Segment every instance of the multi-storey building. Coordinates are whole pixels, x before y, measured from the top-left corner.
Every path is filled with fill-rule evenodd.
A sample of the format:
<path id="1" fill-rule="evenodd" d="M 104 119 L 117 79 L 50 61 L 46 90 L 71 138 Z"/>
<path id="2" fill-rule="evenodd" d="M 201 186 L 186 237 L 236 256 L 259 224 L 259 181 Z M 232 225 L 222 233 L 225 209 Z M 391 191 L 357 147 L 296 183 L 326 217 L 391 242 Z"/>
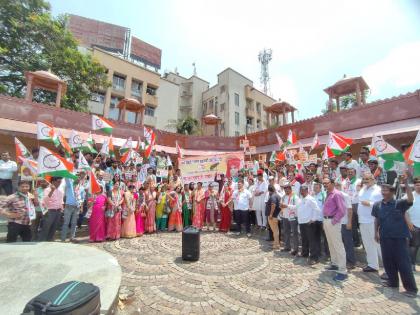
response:
<path id="1" fill-rule="evenodd" d="M 267 121 L 265 109 L 271 106 L 275 100 L 271 97 L 261 92 L 253 87 L 253 82 L 241 74 L 230 68 L 228 68 L 218 74 L 218 80 L 217 84 L 210 88 L 202 94 L 202 107 L 203 116 L 212 114 L 220 118 L 219 135 L 224 136 L 238 136 L 244 134 L 258 131 L 269 127 Z M 214 126 L 203 126 L 203 133 L 209 135 L 214 133 Z"/>
<path id="2" fill-rule="evenodd" d="M 165 73 L 164 78 L 179 85 L 179 98 L 178 119 L 184 119 L 189 116 L 200 120 L 203 114 L 202 109 L 202 95 L 204 91 L 208 90 L 210 83 L 195 75 L 191 76 L 190 78 L 186 78 L 178 74 L 179 73 L 170 72 L 169 73 Z"/>

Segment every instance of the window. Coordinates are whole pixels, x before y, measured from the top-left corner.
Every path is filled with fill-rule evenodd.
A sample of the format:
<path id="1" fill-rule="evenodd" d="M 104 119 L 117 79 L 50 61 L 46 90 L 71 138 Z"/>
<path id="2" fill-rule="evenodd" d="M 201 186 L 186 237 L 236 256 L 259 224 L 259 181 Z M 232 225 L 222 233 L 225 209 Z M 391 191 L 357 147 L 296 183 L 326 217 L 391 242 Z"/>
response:
<path id="1" fill-rule="evenodd" d="M 224 93 L 226 90 L 226 86 L 224 85 L 223 84 L 220 88 L 220 94 Z"/>
<path id="2" fill-rule="evenodd" d="M 135 124 L 136 123 L 137 113 L 128 111 L 126 112 L 127 114 L 127 122 Z"/>
<path id="3" fill-rule="evenodd" d="M 96 102 L 103 104 L 105 100 L 105 95 L 101 93 L 97 93 L 96 92 L 92 93 L 91 97 L 91 101 Z"/>
<path id="4" fill-rule="evenodd" d="M 141 82 L 132 80 L 132 83 L 131 88 L 131 92 L 132 96 L 139 97 L 141 96 L 142 90 L 142 86 Z"/>
<path id="5" fill-rule="evenodd" d="M 224 111 L 225 103 L 221 103 L 220 106 L 220 110 L 221 112 Z"/>
<path id="6" fill-rule="evenodd" d="M 146 92 L 147 94 L 152 95 L 156 95 L 156 90 L 158 89 L 148 86 Z"/>
<path id="7" fill-rule="evenodd" d="M 240 135 L 239 131 L 235 131 L 235 136 L 240 136 Z"/>
<path id="8" fill-rule="evenodd" d="M 207 107 L 209 107 L 209 111 L 212 112 L 213 112 L 214 108 L 213 109 L 214 102 L 212 98 L 209 102 L 209 106 Z"/>
<path id="9" fill-rule="evenodd" d="M 240 117 L 238 112 L 235 112 L 235 125 L 239 125 L 239 119 Z"/>
<path id="10" fill-rule="evenodd" d="M 257 120 L 257 129 L 260 130 L 261 128 L 261 120 Z"/>
<path id="11" fill-rule="evenodd" d="M 145 109 L 145 115 L 153 117 L 154 116 L 155 108 L 150 106 L 146 106 Z"/>
<path id="12" fill-rule="evenodd" d="M 116 90 L 124 90 L 125 88 L 125 77 L 120 76 L 118 75 L 114 75 L 113 78 L 113 88 Z"/>
<path id="13" fill-rule="evenodd" d="M 119 103 L 121 99 L 118 97 L 112 96 L 111 98 L 109 110 L 108 114 L 108 118 L 116 120 L 118 120 L 119 116 L 119 108 L 117 108 L 117 104 Z"/>
<path id="14" fill-rule="evenodd" d="M 203 112 L 205 113 L 207 110 L 207 102 L 203 102 Z"/>
<path id="15" fill-rule="evenodd" d="M 239 106 L 239 95 L 240 94 L 236 93 L 234 95 L 234 101 L 236 106 Z"/>
<path id="16" fill-rule="evenodd" d="M 261 104 L 257 102 L 256 105 L 256 107 L 257 113 L 261 114 Z"/>

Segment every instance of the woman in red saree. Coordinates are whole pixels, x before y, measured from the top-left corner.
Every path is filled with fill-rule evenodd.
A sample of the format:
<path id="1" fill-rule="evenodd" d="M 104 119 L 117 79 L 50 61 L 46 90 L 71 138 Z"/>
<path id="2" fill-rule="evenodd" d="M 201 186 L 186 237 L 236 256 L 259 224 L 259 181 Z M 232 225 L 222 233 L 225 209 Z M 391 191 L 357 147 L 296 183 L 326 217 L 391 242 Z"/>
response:
<path id="1" fill-rule="evenodd" d="M 219 227 L 219 231 L 222 232 L 229 232 L 231 224 L 232 218 L 232 213 L 231 209 L 232 205 L 232 199 L 233 191 L 231 187 L 226 183 L 225 183 L 221 193 L 220 196 L 221 219 L 221 221 Z"/>
<path id="2" fill-rule="evenodd" d="M 110 240 L 118 240 L 121 236 L 121 219 L 122 205 L 124 202 L 124 198 L 123 191 L 120 187 L 120 183 L 119 180 L 114 182 L 112 189 L 108 194 L 108 209 L 106 212 L 106 238 Z"/>
<path id="3" fill-rule="evenodd" d="M 167 196 L 169 199 L 169 201 L 171 212 L 169 216 L 168 227 L 168 231 L 171 231 L 176 230 L 177 232 L 181 232 L 183 227 L 182 218 L 182 203 L 181 188 L 179 185 L 174 191 L 170 192 Z"/>
<path id="4" fill-rule="evenodd" d="M 199 182 L 197 184 L 197 188 L 194 195 L 194 207 L 193 226 L 194 226 L 199 229 L 202 229 L 204 221 L 205 215 L 205 192 L 203 188 L 202 189 L 202 184 L 203 183 Z"/>

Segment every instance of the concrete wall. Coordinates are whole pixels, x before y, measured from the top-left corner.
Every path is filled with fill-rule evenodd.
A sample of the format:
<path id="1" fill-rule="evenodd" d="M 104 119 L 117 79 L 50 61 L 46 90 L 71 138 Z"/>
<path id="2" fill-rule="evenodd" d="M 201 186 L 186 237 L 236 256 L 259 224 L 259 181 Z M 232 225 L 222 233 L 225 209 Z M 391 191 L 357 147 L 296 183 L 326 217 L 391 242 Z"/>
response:
<path id="1" fill-rule="evenodd" d="M 159 99 L 159 105 L 156 109 L 155 114 L 157 121 L 156 128 L 167 131 L 172 132 L 176 132 L 176 126 L 169 127 L 168 125 L 171 121 L 172 123 L 178 121 L 179 93 L 180 85 L 172 82 L 168 80 L 161 78 L 159 84 L 159 88 L 157 91 L 157 95 Z"/>

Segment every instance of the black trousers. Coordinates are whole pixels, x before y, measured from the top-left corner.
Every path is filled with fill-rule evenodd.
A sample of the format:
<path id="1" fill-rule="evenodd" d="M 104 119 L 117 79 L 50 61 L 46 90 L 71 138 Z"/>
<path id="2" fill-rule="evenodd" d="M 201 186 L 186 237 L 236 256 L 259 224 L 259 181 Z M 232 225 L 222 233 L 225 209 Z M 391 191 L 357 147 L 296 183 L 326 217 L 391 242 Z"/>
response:
<path id="1" fill-rule="evenodd" d="M 41 229 L 42 223 L 42 219 L 43 215 L 41 211 L 36 211 L 36 217 L 32 222 L 31 224 L 32 238 L 33 241 L 37 241 L 39 236 L 39 232 Z"/>
<path id="2" fill-rule="evenodd" d="M 398 274 L 400 275 L 403 286 L 406 291 L 414 292 L 418 291 L 412 269 L 407 240 L 404 238 L 384 238 L 380 237 L 380 242 L 382 253 L 383 265 L 389 279 L 388 281 L 390 286 L 395 287 L 399 287 L 399 281 Z"/>
<path id="3" fill-rule="evenodd" d="M 249 216 L 250 224 L 252 225 L 256 225 L 256 215 L 255 210 L 249 210 Z"/>
<path id="4" fill-rule="evenodd" d="M 12 194 L 13 192 L 12 180 L 10 179 L 0 179 L 0 195 L 7 195 L 7 196 Z"/>
<path id="5" fill-rule="evenodd" d="M 352 204 L 352 229 L 353 243 L 355 247 L 359 247 L 361 244 L 361 238 L 359 230 L 358 214 L 357 212 L 358 208 L 358 204 Z"/>
<path id="6" fill-rule="evenodd" d="M 278 223 L 279 235 L 279 239 L 280 243 L 282 239 L 282 228 L 281 230 L 282 224 L 282 222 L 279 218 Z M 273 237 L 273 233 L 269 224 L 268 225 L 268 239 L 273 241 L 274 239 Z"/>
<path id="7" fill-rule="evenodd" d="M 322 222 L 316 221 L 312 223 L 299 224 L 300 228 L 302 244 L 302 248 L 301 255 L 305 257 L 309 257 L 314 260 L 319 260 L 321 251 L 321 242 L 322 226 Z"/>
<path id="8" fill-rule="evenodd" d="M 54 239 L 55 234 L 59 226 L 61 220 L 62 214 L 62 212 L 58 210 L 53 210 L 49 209 L 47 213 L 44 216 L 42 222 L 42 229 L 39 237 L 40 241 L 53 241 Z"/>
<path id="9" fill-rule="evenodd" d="M 18 238 L 18 236 L 20 236 L 23 242 L 30 242 L 32 237 L 31 233 L 31 229 L 30 225 L 26 225 L 20 224 L 13 222 L 9 222 L 8 225 L 8 231 L 7 235 L 6 242 L 10 243 L 12 242 L 16 242 Z"/>
<path id="10" fill-rule="evenodd" d="M 235 215 L 237 226 L 238 232 L 241 232 L 241 229 L 242 225 L 245 225 L 246 234 L 251 232 L 249 216 L 249 212 L 248 210 L 244 211 L 245 210 L 235 210 Z"/>

